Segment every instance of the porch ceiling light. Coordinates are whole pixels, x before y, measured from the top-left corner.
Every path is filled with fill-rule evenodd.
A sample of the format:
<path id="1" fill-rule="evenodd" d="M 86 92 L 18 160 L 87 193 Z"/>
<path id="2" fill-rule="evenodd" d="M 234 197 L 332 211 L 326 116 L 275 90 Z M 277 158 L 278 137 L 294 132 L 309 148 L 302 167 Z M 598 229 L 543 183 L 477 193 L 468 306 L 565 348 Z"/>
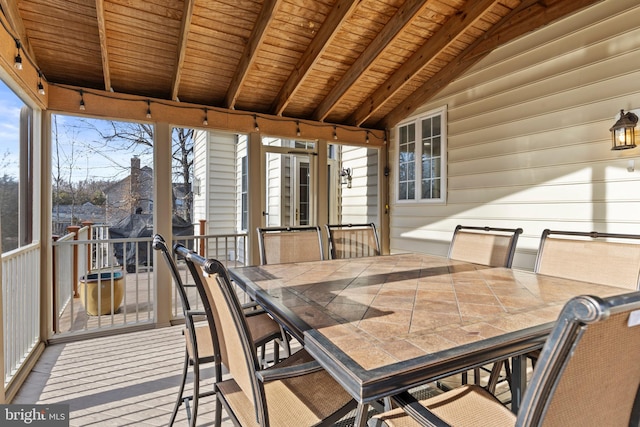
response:
<path id="1" fill-rule="evenodd" d="M 20 53 L 21 45 L 20 41 L 16 39 L 16 47 L 17 51 L 16 55 L 14 59 L 14 66 L 17 70 L 21 70 L 23 69 L 22 58 Z"/>
<path id="2" fill-rule="evenodd" d="M 638 121 L 638 116 L 632 112 L 625 113 L 623 109 L 620 112 L 620 117 L 610 129 L 612 136 L 612 150 L 620 150 L 634 148 L 636 147 L 635 140 L 635 128 Z"/>
<path id="3" fill-rule="evenodd" d="M 41 95 L 45 95 L 45 90 L 42 81 L 42 75 L 41 71 L 38 71 L 38 84 L 37 82 L 38 93 Z"/>

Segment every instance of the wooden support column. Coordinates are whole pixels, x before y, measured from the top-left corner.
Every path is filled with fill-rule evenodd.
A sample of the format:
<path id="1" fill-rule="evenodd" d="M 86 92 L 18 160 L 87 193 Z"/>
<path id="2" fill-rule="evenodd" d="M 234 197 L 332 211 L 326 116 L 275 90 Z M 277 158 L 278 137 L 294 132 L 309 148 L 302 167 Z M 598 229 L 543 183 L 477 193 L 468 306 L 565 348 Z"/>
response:
<path id="1" fill-rule="evenodd" d="M 172 190 L 171 173 L 166 173 L 171 170 L 171 150 L 172 146 L 171 129 L 169 123 L 157 123 L 155 127 L 154 138 L 154 204 L 153 208 L 155 232 L 161 234 L 165 239 L 169 248 L 173 246 L 172 231 Z M 155 272 L 154 277 L 156 293 L 155 304 L 156 322 L 157 326 L 169 326 L 172 316 L 172 277 L 168 267 L 157 251 L 153 251 Z"/>
<path id="2" fill-rule="evenodd" d="M 248 256 L 247 265 L 255 265 L 259 264 L 259 255 L 258 238 L 256 228 L 263 225 L 263 211 L 265 204 L 265 174 L 262 147 L 261 135 L 255 131 L 249 134 L 247 151 L 248 159 L 248 225 L 247 229 L 248 239 Z"/>

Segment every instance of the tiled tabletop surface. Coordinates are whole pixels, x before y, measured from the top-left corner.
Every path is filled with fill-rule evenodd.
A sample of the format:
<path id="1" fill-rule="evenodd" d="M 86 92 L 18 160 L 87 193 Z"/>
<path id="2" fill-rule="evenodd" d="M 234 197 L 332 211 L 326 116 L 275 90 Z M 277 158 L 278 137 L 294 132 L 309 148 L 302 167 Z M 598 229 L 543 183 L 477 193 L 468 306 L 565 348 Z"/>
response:
<path id="1" fill-rule="evenodd" d="M 629 292 L 624 289 L 542 276 L 525 271 L 489 267 L 453 261 L 442 257 L 414 254 L 388 256 L 242 268 L 232 271 L 253 286 L 258 286 L 281 304 L 291 310 L 312 328 L 318 330 L 364 369 L 373 369 L 480 340 L 555 321 L 565 301 L 576 295 L 585 294 L 605 296 Z"/>

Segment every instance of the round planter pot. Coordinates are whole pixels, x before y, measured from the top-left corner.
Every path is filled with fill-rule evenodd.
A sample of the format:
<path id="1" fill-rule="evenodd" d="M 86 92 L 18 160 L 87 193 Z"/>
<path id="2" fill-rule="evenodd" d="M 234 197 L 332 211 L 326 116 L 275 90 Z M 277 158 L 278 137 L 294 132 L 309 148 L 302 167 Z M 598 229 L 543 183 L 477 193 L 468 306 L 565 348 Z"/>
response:
<path id="1" fill-rule="evenodd" d="M 100 315 L 111 314 L 112 298 L 113 304 L 114 312 L 118 310 L 122 302 L 124 294 L 124 277 L 122 271 L 117 270 L 104 272 L 87 274 L 86 276 L 82 276 L 79 281 L 79 293 L 81 302 L 85 305 L 86 312 L 90 315 Z M 113 278 L 113 299 L 111 293 L 111 286 Z"/>

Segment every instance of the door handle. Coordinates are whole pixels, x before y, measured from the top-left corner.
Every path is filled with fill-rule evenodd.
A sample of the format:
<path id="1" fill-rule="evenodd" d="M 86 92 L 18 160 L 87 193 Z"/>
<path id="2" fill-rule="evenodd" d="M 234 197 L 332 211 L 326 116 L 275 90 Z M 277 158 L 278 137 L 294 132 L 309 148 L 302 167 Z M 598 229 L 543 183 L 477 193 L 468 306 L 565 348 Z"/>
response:
<path id="1" fill-rule="evenodd" d="M 267 216 L 270 214 L 267 212 L 263 211 L 262 214 L 263 216 Z"/>

